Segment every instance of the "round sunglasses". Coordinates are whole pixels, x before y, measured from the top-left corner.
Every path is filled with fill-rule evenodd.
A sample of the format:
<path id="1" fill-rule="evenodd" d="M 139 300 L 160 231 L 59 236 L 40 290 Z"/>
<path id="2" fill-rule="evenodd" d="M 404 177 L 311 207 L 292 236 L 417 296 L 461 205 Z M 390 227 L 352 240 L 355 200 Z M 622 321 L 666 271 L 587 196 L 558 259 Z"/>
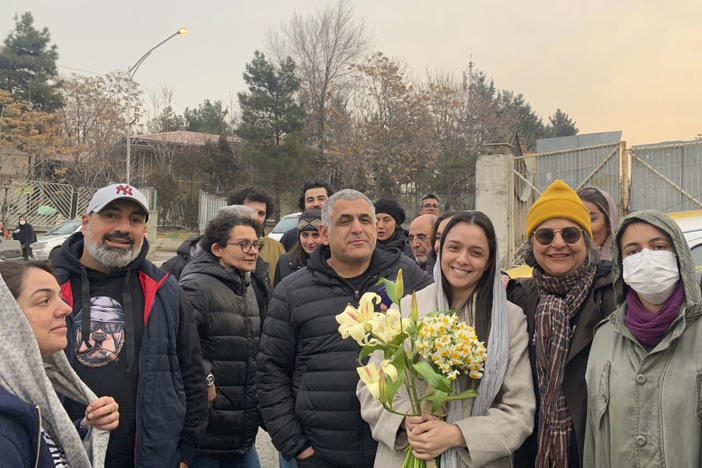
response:
<path id="1" fill-rule="evenodd" d="M 535 240 L 540 244 L 545 246 L 552 243 L 556 233 L 559 233 L 564 241 L 569 244 L 574 244 L 580 240 L 582 233 L 582 229 L 578 227 L 567 227 L 560 230 L 556 230 L 549 228 L 541 228 L 534 231 L 533 235 Z"/>

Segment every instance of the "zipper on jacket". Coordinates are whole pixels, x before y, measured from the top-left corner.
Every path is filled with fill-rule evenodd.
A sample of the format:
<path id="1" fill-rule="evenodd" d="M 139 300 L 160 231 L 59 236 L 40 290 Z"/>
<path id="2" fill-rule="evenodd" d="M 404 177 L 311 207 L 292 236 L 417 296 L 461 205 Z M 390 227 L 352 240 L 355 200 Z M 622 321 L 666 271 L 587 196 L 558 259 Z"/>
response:
<path id="1" fill-rule="evenodd" d="M 39 420 L 39 429 L 37 437 L 37 447 L 35 464 L 35 468 L 38 468 L 41 445 L 42 420 L 40 407 L 37 405 L 35 405 L 37 412 Z"/>

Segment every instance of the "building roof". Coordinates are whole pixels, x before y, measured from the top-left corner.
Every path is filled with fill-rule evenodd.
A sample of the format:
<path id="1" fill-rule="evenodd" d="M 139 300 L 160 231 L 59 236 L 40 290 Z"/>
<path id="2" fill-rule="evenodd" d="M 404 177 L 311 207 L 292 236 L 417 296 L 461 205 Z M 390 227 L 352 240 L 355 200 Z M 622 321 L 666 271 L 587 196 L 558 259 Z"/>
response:
<path id="1" fill-rule="evenodd" d="M 203 146 L 207 144 L 214 144 L 219 141 L 220 135 L 206 133 L 186 131 L 176 131 L 142 135 L 131 136 L 132 140 L 150 141 L 183 145 L 190 146 Z M 238 137 L 228 136 L 227 139 L 232 145 L 241 141 Z"/>

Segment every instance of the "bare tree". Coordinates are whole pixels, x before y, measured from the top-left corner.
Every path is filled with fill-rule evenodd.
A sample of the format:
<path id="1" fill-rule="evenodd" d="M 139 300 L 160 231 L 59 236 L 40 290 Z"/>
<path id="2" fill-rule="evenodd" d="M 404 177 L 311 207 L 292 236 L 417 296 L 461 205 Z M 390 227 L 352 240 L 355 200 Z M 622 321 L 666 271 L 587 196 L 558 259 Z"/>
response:
<path id="1" fill-rule="evenodd" d="M 61 123 L 63 133 L 69 140 L 75 151 L 70 154 L 67 178 L 71 183 L 86 186 L 93 186 L 97 183 L 124 174 L 124 160 L 123 153 L 116 144 L 124 134 L 126 123 L 127 78 L 121 71 L 101 76 L 93 76 L 73 75 L 65 81 L 62 90 L 64 103 L 57 112 Z M 139 119 L 141 112 L 141 98 L 136 83 L 131 83 L 131 112 L 135 119 Z"/>
<path id="2" fill-rule="evenodd" d="M 328 147 L 329 104 L 335 96 L 344 94 L 352 65 L 366 53 L 370 39 L 363 20 L 354 17 L 352 3 L 348 0 L 340 0 L 335 4 L 308 16 L 294 15 L 288 22 L 283 24 L 280 32 L 270 31 L 267 45 L 274 56 L 281 60 L 290 55 L 296 63 L 301 82 L 300 93 L 301 100 L 307 111 L 307 124 L 308 142 L 318 148 L 319 154 L 323 157 Z"/>

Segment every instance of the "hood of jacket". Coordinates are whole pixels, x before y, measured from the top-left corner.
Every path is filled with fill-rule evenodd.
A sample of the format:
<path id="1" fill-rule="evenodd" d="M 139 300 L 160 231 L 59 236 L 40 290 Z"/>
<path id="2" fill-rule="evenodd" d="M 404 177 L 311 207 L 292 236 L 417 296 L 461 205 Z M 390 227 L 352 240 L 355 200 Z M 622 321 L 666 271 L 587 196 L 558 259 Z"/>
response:
<path id="1" fill-rule="evenodd" d="M 196 249 L 197 245 L 201 238 L 201 236 L 199 235 L 189 237 L 180 244 L 176 251 L 176 253 L 182 256 L 187 259 L 192 258 Z"/>
<path id="2" fill-rule="evenodd" d="M 83 266 L 80 262 L 80 258 L 83 252 L 84 242 L 84 237 L 81 231 L 73 234 L 63 243 L 55 267 L 66 270 L 72 274 L 80 275 Z M 121 275 L 123 270 L 138 270 L 145 259 L 149 249 L 149 245 L 148 240 L 144 237 L 141 249 L 137 257 L 125 267 L 113 273 L 107 276 L 114 274 Z"/>
<path id="3" fill-rule="evenodd" d="M 702 297 L 695 273 L 695 266 L 690 249 L 678 224 L 662 212 L 655 210 L 643 210 L 632 213 L 623 219 L 614 236 L 615 241 L 612 250 L 615 300 L 618 305 L 623 304 L 626 300 L 627 289 L 623 279 L 622 262 L 622 254 L 619 246 L 622 234 L 628 225 L 637 222 L 645 222 L 665 232 L 672 240 L 678 262 L 679 273 L 684 285 L 685 298 L 684 307 L 686 317 L 698 316 L 702 311 Z"/>
<path id="4" fill-rule="evenodd" d="M 238 295 L 244 295 L 247 287 L 250 282 L 250 274 L 241 272 L 235 268 L 225 267 L 220 265 L 215 256 L 203 249 L 198 249 L 181 274 L 181 281 L 187 280 L 188 276 L 196 274 L 206 275 L 218 280 L 226 285 Z"/>

